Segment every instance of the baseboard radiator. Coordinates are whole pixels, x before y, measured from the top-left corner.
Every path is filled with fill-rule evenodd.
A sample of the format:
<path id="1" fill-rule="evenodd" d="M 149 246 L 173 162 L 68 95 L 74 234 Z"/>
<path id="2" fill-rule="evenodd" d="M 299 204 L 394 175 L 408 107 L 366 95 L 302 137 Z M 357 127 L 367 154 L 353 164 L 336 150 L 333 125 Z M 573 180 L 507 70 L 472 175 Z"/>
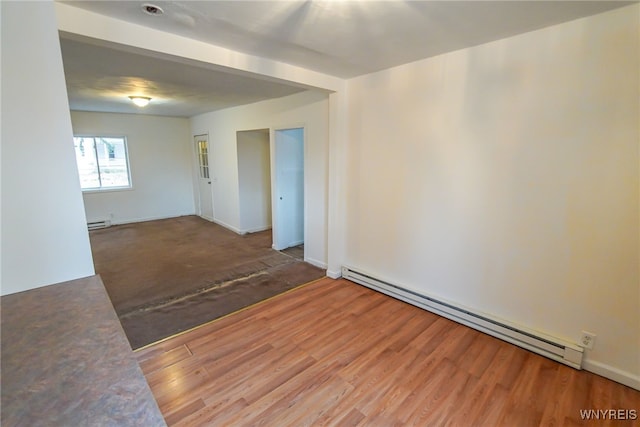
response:
<path id="1" fill-rule="evenodd" d="M 111 226 L 111 221 L 109 220 L 98 220 L 100 221 L 96 221 L 88 222 L 87 225 L 89 230 L 94 230 L 99 229 L 106 228 Z"/>
<path id="2" fill-rule="evenodd" d="M 430 297 L 401 287 L 349 267 L 342 267 L 342 277 L 349 280 L 408 303 L 485 333 L 577 369 L 581 369 L 583 353 L 583 349 L 575 344 L 563 341 L 559 339 L 541 334 L 493 317 L 483 313 L 475 312 L 468 308 L 459 306 L 453 303 Z"/>

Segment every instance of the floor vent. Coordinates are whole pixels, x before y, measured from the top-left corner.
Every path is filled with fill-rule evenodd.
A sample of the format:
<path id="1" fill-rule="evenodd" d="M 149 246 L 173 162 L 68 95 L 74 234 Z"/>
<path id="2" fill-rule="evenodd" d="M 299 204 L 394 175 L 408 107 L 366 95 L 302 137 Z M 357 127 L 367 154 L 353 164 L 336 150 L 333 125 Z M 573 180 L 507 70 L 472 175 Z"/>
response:
<path id="1" fill-rule="evenodd" d="M 514 325 L 501 319 L 497 319 L 483 313 L 478 313 L 471 310 L 443 300 L 433 298 L 376 278 L 371 275 L 355 270 L 349 267 L 342 267 L 342 277 L 349 280 L 437 314 L 485 333 L 577 369 L 581 369 L 583 349 L 577 345 L 535 332 L 526 329 L 518 325 Z"/>
<path id="2" fill-rule="evenodd" d="M 111 222 L 108 220 L 102 220 L 98 221 L 87 222 L 88 228 L 90 230 L 94 230 L 99 229 L 106 228 L 111 226 Z"/>

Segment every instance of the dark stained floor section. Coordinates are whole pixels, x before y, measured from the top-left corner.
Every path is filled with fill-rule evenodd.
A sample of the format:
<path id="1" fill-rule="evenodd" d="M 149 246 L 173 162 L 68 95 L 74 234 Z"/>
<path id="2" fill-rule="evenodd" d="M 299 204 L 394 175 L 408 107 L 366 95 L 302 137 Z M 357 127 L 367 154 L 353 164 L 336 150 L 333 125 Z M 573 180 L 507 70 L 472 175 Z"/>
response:
<path id="1" fill-rule="evenodd" d="M 100 274 L 132 347 L 135 349 L 199 325 L 295 287 L 324 276 L 324 271 L 301 260 L 302 248 L 293 248 L 286 254 L 271 249 L 271 230 L 241 236 L 218 225 L 193 216 L 175 218 L 116 226 L 91 232 L 90 236 L 96 270 Z"/>

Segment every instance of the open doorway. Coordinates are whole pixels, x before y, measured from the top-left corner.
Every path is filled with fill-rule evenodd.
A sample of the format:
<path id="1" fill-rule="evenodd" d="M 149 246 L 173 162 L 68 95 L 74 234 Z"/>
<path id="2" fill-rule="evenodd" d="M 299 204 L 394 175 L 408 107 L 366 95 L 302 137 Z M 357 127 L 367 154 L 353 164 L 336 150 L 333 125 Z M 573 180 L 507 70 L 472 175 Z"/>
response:
<path id="1" fill-rule="evenodd" d="M 269 129 L 258 129 L 258 130 L 236 131 L 237 145 L 238 178 L 239 192 L 239 210 L 240 230 L 242 234 L 266 230 L 272 227 L 271 182 L 270 143 Z"/>
<path id="2" fill-rule="evenodd" d="M 304 207 L 304 128 L 279 129 L 274 130 L 274 158 L 273 167 L 274 171 L 272 184 L 273 188 L 273 247 L 277 250 L 282 250 L 303 245 L 305 232 L 304 221 L 305 216 Z"/>
<path id="3" fill-rule="evenodd" d="M 304 181 L 305 131 L 301 128 L 278 130 L 262 129 L 237 132 L 237 163 L 224 165 L 238 170 L 240 214 L 242 229 L 230 230 L 215 221 L 211 222 L 194 215 L 124 225 L 90 232 L 96 270 L 100 273 L 132 347 L 138 348 L 207 322 L 325 275 L 325 270 L 304 261 L 304 247 L 286 248 L 304 242 L 305 230 L 305 188 Z M 215 195 L 216 171 L 212 166 L 215 145 L 204 134 L 193 138 L 198 171 L 194 171 L 203 192 L 200 200 L 204 209 L 205 196 Z M 291 248 L 302 252 L 301 256 L 290 253 Z M 275 239 L 284 243 L 278 248 L 274 247 Z"/>

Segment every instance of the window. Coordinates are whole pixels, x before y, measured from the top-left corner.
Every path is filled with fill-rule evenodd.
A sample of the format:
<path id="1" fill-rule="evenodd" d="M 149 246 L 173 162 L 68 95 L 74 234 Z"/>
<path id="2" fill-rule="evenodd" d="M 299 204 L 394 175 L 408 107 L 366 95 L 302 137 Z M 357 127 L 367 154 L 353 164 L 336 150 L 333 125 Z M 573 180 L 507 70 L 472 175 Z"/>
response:
<path id="1" fill-rule="evenodd" d="M 210 178 L 209 177 L 208 154 L 207 140 L 198 140 L 198 155 L 199 161 L 200 177 L 206 179 Z"/>
<path id="2" fill-rule="evenodd" d="M 126 141 L 125 137 L 80 136 L 82 137 L 74 137 L 74 145 L 81 186 L 82 190 L 103 190 L 125 188 L 130 188 L 131 184 L 128 161 Z"/>

